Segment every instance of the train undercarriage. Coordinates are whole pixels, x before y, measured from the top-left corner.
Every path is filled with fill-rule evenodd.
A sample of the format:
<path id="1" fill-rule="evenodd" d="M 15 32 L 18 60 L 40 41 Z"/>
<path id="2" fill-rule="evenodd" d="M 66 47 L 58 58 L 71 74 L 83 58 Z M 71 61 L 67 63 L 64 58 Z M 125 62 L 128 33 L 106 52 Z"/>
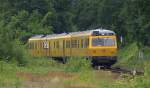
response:
<path id="1" fill-rule="evenodd" d="M 112 57 L 108 56 L 94 56 L 93 55 L 92 59 L 91 63 L 92 61 L 92 66 L 99 66 L 110 67 L 117 62 L 117 57 L 115 56 L 110 56 Z"/>
<path id="2" fill-rule="evenodd" d="M 91 63 L 93 67 L 98 66 L 108 67 L 109 68 L 110 67 L 117 62 L 117 56 L 94 56 L 90 57 L 84 57 L 88 60 L 91 60 Z M 64 63 L 64 64 L 67 63 L 67 62 L 69 58 L 70 57 L 53 57 L 54 60 Z"/>

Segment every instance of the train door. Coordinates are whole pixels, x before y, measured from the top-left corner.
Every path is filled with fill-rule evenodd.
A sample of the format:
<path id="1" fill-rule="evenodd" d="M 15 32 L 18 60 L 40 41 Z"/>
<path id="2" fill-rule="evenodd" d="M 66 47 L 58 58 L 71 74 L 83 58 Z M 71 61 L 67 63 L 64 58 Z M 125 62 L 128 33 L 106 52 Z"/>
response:
<path id="1" fill-rule="evenodd" d="M 49 54 L 49 42 L 46 40 L 44 40 L 43 44 L 44 52 L 44 56 L 48 56 Z"/>
<path id="2" fill-rule="evenodd" d="M 65 56 L 70 56 L 71 52 L 70 54 L 71 50 L 71 43 L 70 39 L 66 39 L 65 42 L 64 48 L 65 47 L 64 49 L 66 50 L 64 50 L 65 54 Z"/>

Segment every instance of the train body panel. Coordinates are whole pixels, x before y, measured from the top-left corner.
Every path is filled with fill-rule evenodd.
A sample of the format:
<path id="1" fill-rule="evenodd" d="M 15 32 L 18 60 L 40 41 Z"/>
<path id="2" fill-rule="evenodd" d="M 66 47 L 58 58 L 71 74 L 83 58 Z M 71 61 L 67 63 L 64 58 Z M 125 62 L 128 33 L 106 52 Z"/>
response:
<path id="1" fill-rule="evenodd" d="M 114 32 L 113 31 L 105 30 L 98 29 L 98 30 L 85 31 L 81 32 L 74 32 L 67 34 L 57 34 L 45 36 L 37 36 L 30 38 L 28 42 L 29 44 L 29 52 L 34 56 L 38 56 L 55 57 L 68 57 L 79 56 L 92 57 L 96 58 L 98 57 L 102 57 L 102 59 L 104 59 L 103 57 L 116 57 L 117 55 L 117 47 L 116 36 Z"/>

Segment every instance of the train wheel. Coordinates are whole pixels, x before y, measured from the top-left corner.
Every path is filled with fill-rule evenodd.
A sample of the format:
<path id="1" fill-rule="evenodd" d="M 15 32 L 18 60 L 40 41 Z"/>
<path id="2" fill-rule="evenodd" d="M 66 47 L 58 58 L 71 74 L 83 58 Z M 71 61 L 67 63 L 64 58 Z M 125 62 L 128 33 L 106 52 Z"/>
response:
<path id="1" fill-rule="evenodd" d="M 68 58 L 67 57 L 63 57 L 62 60 L 63 64 L 66 64 L 68 60 Z"/>

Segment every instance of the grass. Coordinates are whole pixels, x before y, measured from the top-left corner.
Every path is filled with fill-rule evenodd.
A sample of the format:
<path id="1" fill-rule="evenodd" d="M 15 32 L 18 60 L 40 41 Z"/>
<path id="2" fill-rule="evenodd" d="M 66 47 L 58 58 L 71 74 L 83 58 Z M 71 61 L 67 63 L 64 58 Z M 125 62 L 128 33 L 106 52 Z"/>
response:
<path id="1" fill-rule="evenodd" d="M 135 60 L 138 50 L 138 48 L 136 44 L 137 43 L 134 43 L 128 46 L 123 49 L 120 50 L 118 54 L 118 61 L 120 61 L 116 64 L 119 65 L 126 67 L 129 66 L 127 67 L 131 66 L 130 67 L 133 65 L 136 65 L 136 62 L 135 64 L 133 60 Z"/>
<path id="2" fill-rule="evenodd" d="M 0 87 L 2 88 L 6 87 L 7 88 L 19 88 L 19 87 L 21 84 L 22 79 L 16 76 L 16 71 L 20 69 L 14 64 L 9 64 L 5 62 L 1 61 L 0 62 Z"/>
<path id="3" fill-rule="evenodd" d="M 29 82 L 30 85 L 33 85 L 31 86 L 27 86 L 25 87 L 32 88 L 32 86 L 34 85 L 36 86 L 37 84 L 38 88 L 44 88 L 44 86 L 53 86 L 53 88 L 57 87 L 58 88 L 65 88 L 74 86 L 85 87 L 85 88 L 90 86 L 92 88 L 98 88 L 101 86 L 103 86 L 103 83 L 110 84 L 112 83 L 112 81 L 108 79 L 105 80 L 107 73 L 108 72 L 100 74 L 91 68 L 90 60 L 89 62 L 88 60 L 81 58 L 79 60 L 78 56 L 77 58 L 74 57 L 69 60 L 68 63 L 64 64 L 59 63 L 53 60 L 45 58 L 33 58 L 28 60 L 26 66 L 24 66 L 20 67 L 13 63 L 7 63 L 3 61 L 0 61 L 0 88 L 24 88 L 25 82 Z M 16 75 L 20 72 L 21 76 Z M 57 83 L 61 84 L 58 87 Z M 103 77 L 102 79 L 100 78 Z M 22 76 L 24 77 L 21 77 Z M 35 84 L 36 82 L 36 85 Z"/>
<path id="4" fill-rule="evenodd" d="M 115 83 L 108 86 L 106 87 L 109 88 L 149 88 L 150 84 L 150 68 L 149 70 L 150 64 L 150 48 L 148 47 L 143 47 L 143 58 L 138 57 L 139 51 L 139 50 L 136 43 L 132 43 L 134 44 L 131 44 L 125 47 L 124 49 L 120 50 L 119 55 L 119 63 L 118 63 L 115 65 L 113 66 L 118 66 L 127 67 L 133 69 L 131 68 L 142 69 L 144 70 L 144 75 L 142 76 L 135 76 L 134 78 L 129 76 L 130 77 L 122 80 L 120 80 Z"/>
<path id="5" fill-rule="evenodd" d="M 114 75 L 108 72 L 99 72 L 92 69 L 91 66 L 90 61 L 82 58 L 76 57 L 71 58 L 66 64 L 62 64 L 50 59 L 41 57 L 37 58 L 30 58 L 27 60 L 27 64 L 24 66 L 18 66 L 16 62 L 14 61 L 8 62 L 0 61 L 0 88 L 34 88 L 31 86 L 39 86 L 36 88 L 49 88 L 50 85 L 53 88 L 68 88 L 77 86 L 85 88 L 87 87 L 96 88 L 149 88 L 150 84 L 149 78 L 150 76 L 150 72 L 149 68 L 150 66 L 150 62 L 148 58 L 150 58 L 150 48 L 145 46 L 144 51 L 144 59 L 142 63 L 136 63 L 138 58 L 136 57 L 138 50 L 138 48 L 135 43 L 132 44 L 119 51 L 119 62 L 114 66 L 121 66 L 130 67 L 132 68 L 138 66 L 136 65 L 142 66 L 145 72 L 143 76 L 131 77 L 124 79 L 116 79 L 116 73 L 114 77 Z M 24 73 L 23 76 L 25 75 L 25 77 L 18 76 L 17 73 L 22 73 L 20 72 Z M 25 79 L 26 75 L 30 77 L 32 78 L 30 79 Z M 30 73 L 28 74 L 25 73 Z"/>
<path id="6" fill-rule="evenodd" d="M 27 73 L 44 74 L 48 73 L 50 71 L 61 71 L 61 69 L 63 68 L 58 68 L 57 62 L 48 60 L 49 59 L 40 58 L 42 59 L 37 58 L 36 59 L 28 60 L 28 64 L 25 66 L 19 67 L 21 66 L 16 65 L 13 61 L 13 63 L 10 62 L 10 63 L 3 62 L 5 61 L 0 61 L 0 88 L 20 88 L 21 85 L 24 80 L 24 79 L 17 76 L 17 73 L 23 72 Z M 59 64 L 59 65 L 59 67 L 63 67 L 61 66 L 60 65 L 62 65 L 63 64 Z"/>
<path id="7" fill-rule="evenodd" d="M 137 68 L 135 69 L 143 70 L 144 69 L 143 66 L 144 61 L 147 61 L 149 56 L 150 56 L 149 54 L 150 50 L 149 52 L 148 48 L 143 48 L 144 54 L 143 58 L 139 57 L 139 49 L 136 42 L 134 43 L 133 43 L 120 50 L 119 49 L 118 58 L 118 63 L 113 66 L 116 66 L 123 67 L 131 69 Z"/>

